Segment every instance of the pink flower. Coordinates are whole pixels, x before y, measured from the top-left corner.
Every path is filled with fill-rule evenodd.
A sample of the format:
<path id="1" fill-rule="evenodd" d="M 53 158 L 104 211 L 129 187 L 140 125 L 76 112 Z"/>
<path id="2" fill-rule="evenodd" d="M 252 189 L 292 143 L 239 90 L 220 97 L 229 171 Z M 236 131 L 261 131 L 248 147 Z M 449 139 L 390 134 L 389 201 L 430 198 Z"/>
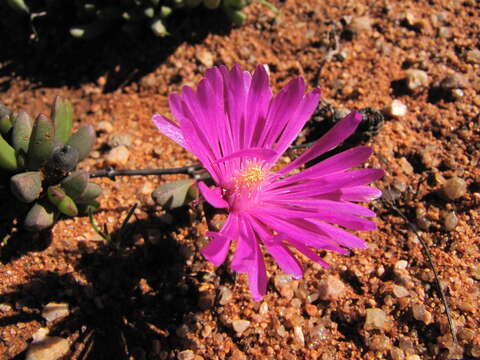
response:
<path id="1" fill-rule="evenodd" d="M 326 159 L 307 169 L 295 172 L 300 166 L 334 148 L 351 135 L 362 120 L 358 111 L 349 114 L 303 154 L 277 172 L 272 171 L 272 167 L 294 140 L 317 106 L 320 96 L 318 88 L 305 95 L 305 81 L 301 78 L 292 79 L 274 98 L 269 85 L 269 78 L 264 66 L 259 65 L 253 75 L 236 66 L 230 71 L 224 66 L 209 69 L 196 91 L 186 85 L 181 94 L 170 94 L 169 105 L 178 125 L 161 115 L 154 115 L 153 120 L 161 132 L 197 156 L 217 185 L 211 189 L 203 183 L 198 184 L 203 196 L 213 207 L 228 209 L 228 217 L 221 231 L 207 233 L 212 240 L 202 251 L 203 255 L 217 267 L 226 260 L 231 242 L 237 244 L 230 267 L 235 271 L 248 274 L 249 286 L 254 299 L 259 300 L 266 292 L 268 281 L 261 246 L 273 257 L 283 271 L 298 279 L 303 276 L 303 268 L 291 250 L 295 249 L 319 264 L 329 267 L 314 250 L 329 250 L 344 254 L 349 253 L 348 248 L 365 248 L 364 241 L 343 229 L 362 230 L 375 230 L 375 223 L 365 218 L 375 216 L 374 212 L 355 203 L 369 201 L 382 195 L 379 190 L 366 185 L 384 176 L 381 169 L 350 169 L 361 165 L 371 154 L 371 148 L 364 146 L 355 147 Z"/>

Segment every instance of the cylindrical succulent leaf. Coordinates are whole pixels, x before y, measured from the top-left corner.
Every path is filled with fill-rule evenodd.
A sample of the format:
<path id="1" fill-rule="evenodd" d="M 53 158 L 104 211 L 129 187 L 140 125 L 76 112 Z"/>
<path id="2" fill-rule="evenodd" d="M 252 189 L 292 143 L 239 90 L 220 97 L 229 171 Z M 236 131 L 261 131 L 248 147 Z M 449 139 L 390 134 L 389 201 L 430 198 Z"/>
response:
<path id="1" fill-rule="evenodd" d="M 145 17 L 149 18 L 153 18 L 155 15 L 155 9 L 152 7 L 149 7 L 145 8 L 143 12 L 145 16 Z"/>
<path id="2" fill-rule="evenodd" d="M 78 209 L 73 199 L 71 198 L 67 195 L 65 195 L 65 197 L 56 205 L 58 210 L 62 213 L 68 216 L 72 217 L 78 215 Z"/>
<path id="3" fill-rule="evenodd" d="M 246 6 L 247 5 L 247 1 L 243 0 L 224 0 L 224 6 L 227 7 L 234 9 L 240 9 Z"/>
<path id="4" fill-rule="evenodd" d="M 54 222 L 55 215 L 53 206 L 47 203 L 35 203 L 32 207 L 27 214 L 24 222 L 24 226 L 27 230 L 36 232 L 44 230 L 52 226 Z"/>
<path id="5" fill-rule="evenodd" d="M 172 12 L 172 8 L 167 6 L 161 6 L 160 11 L 160 17 L 163 18 L 167 18 Z"/>
<path id="6" fill-rule="evenodd" d="M 106 20 L 100 20 L 93 23 L 85 25 L 80 25 L 70 28 L 70 35 L 76 38 L 83 39 L 89 39 L 94 38 L 106 32 L 111 26 L 111 22 Z"/>
<path id="7" fill-rule="evenodd" d="M 16 157 L 14 148 L 7 143 L 4 138 L 0 135 L 0 169 L 1 169 L 9 171 L 14 171 L 18 169 L 18 165 Z"/>
<path id="8" fill-rule="evenodd" d="M 157 19 L 153 20 L 150 26 L 152 31 L 156 37 L 164 37 L 169 35 L 169 34 L 164 25 L 161 19 Z"/>
<path id="9" fill-rule="evenodd" d="M 206 8 L 211 9 L 215 9 L 219 7 L 221 3 L 221 0 L 203 0 L 203 4 Z"/>
<path id="10" fill-rule="evenodd" d="M 23 0 L 6 0 L 7 4 L 14 10 L 20 12 L 28 14 L 29 12 L 29 8 Z"/>
<path id="11" fill-rule="evenodd" d="M 6 136 L 13 126 L 11 119 L 11 116 L 8 114 L 3 116 L 2 117 L 0 113 L 0 133 Z"/>
<path id="12" fill-rule="evenodd" d="M 27 160 L 27 168 L 30 170 L 36 170 L 43 166 L 50 157 L 54 147 L 54 126 L 52 121 L 47 116 L 40 114 L 37 118 L 33 127 L 28 149 Z"/>
<path id="13" fill-rule="evenodd" d="M 75 199 L 81 196 L 87 187 L 89 176 L 88 172 L 83 170 L 79 170 L 74 172 L 64 179 L 61 183 L 61 188 L 65 191 L 67 195 Z"/>
<path id="14" fill-rule="evenodd" d="M 49 200 L 53 205 L 58 206 L 59 203 L 63 200 L 66 195 L 65 191 L 58 185 L 53 185 L 55 186 L 50 186 L 47 190 L 47 196 Z"/>
<path id="15" fill-rule="evenodd" d="M 244 22 L 246 18 L 246 15 L 244 14 L 239 10 L 235 10 L 227 7 L 225 10 L 226 13 L 232 23 L 238 26 L 241 26 Z"/>
<path id="16" fill-rule="evenodd" d="M 17 114 L 13 120 L 12 140 L 12 144 L 16 152 L 16 153 L 19 168 L 25 167 L 26 163 L 26 159 L 33 127 L 32 120 L 30 116 L 24 111 L 22 111 Z"/>
<path id="17" fill-rule="evenodd" d="M 65 144 L 69 139 L 73 123 L 73 108 L 71 103 L 69 100 L 56 96 L 52 106 L 52 119 L 54 124 L 55 132 L 55 137 L 60 143 Z"/>
<path id="18" fill-rule="evenodd" d="M 86 204 L 90 203 L 99 196 L 101 195 L 102 191 L 101 187 L 95 183 L 89 182 L 86 187 L 83 193 L 76 199 L 75 198 L 76 203 L 81 204 Z"/>
<path id="19" fill-rule="evenodd" d="M 41 173 L 37 171 L 32 172 L 25 172 L 17 174 L 11 177 L 10 182 L 10 189 L 13 195 L 20 201 L 25 203 L 29 203 L 39 198 L 42 190 L 42 183 L 43 177 Z"/>
<path id="20" fill-rule="evenodd" d="M 65 146 L 60 146 L 54 149 L 52 155 L 47 164 L 48 168 L 62 172 L 67 172 L 73 170 L 77 164 L 79 160 L 79 155 L 78 150 L 69 145 L 63 145 Z"/>
<path id="21" fill-rule="evenodd" d="M 95 132 L 92 126 L 88 124 L 89 125 L 85 125 L 78 129 L 78 131 L 71 136 L 66 144 L 74 148 L 78 151 L 79 157 L 79 161 L 84 159 L 89 153 L 93 147 L 96 139 Z"/>

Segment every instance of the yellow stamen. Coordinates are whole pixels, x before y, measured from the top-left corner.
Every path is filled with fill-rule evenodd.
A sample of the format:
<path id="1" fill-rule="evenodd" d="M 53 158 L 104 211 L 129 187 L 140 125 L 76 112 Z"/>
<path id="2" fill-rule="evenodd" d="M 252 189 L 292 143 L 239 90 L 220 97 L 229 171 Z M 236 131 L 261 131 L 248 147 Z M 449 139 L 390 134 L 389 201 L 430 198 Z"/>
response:
<path id="1" fill-rule="evenodd" d="M 256 163 L 250 164 L 245 168 L 238 173 L 235 178 L 235 186 L 236 190 L 244 189 L 253 190 L 257 188 L 264 181 L 265 177 L 265 172 L 261 165 Z"/>

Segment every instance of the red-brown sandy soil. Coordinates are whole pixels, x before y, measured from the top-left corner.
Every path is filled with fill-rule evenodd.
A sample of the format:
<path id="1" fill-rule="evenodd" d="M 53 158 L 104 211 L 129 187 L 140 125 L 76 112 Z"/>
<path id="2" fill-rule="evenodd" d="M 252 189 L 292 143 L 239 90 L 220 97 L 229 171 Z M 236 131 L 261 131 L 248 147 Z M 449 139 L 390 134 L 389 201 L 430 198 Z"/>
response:
<path id="1" fill-rule="evenodd" d="M 72 99 L 78 126 L 88 122 L 95 126 L 99 134 L 94 153 L 79 165 L 86 170 L 104 169 L 110 133 L 130 134 L 129 159 L 120 169 L 179 167 L 197 162 L 193 156 L 157 132 L 150 119 L 154 113 L 168 114 L 167 94 L 199 81 L 206 68 L 216 64 L 239 65 L 252 72 L 258 63 L 269 64 L 274 91 L 299 74 L 311 87 L 321 87 L 323 97 L 338 108 L 388 108 L 395 98 L 409 109 L 403 117 L 389 117 L 370 143 L 375 152 L 366 166 L 386 169 L 386 176 L 376 184 L 391 196 L 428 245 L 447 296 L 458 337 L 458 344 L 452 342 L 445 311 L 419 240 L 389 203 L 374 201 L 378 231 L 360 233 L 369 247 L 346 256 L 329 253 L 322 254 L 332 267 L 327 270 L 303 258 L 305 277 L 289 283 L 269 256 L 265 256 L 270 282 L 267 296 L 260 303 L 250 299 L 245 276 L 236 276 L 225 266 L 215 268 L 199 254 L 205 243 L 206 221 L 194 207 L 166 212 L 152 202 L 150 194 L 158 184 L 185 177 L 181 175 L 96 179 L 104 190 L 95 220 L 115 232 L 134 203 L 140 204 L 118 249 L 102 240 L 93 230 L 87 217 L 60 220 L 53 228 L 50 239 L 31 236 L 3 249 L 0 273 L 0 359 L 22 359 L 36 330 L 48 327 L 50 335 L 68 339 L 71 352 L 64 358 L 126 359 L 480 359 L 480 215 L 479 129 L 480 85 L 480 6 L 475 0 L 395 1 L 344 1 L 290 0 L 272 2 L 281 11 L 278 15 L 257 2 L 246 8 L 248 19 L 243 27 L 229 29 L 220 24 L 197 36 L 134 44 L 117 39 L 103 42 L 92 55 L 83 43 L 65 49 L 71 56 L 36 53 L 46 61 L 11 56 L 0 63 L 0 101 L 14 110 L 24 109 L 33 114 L 47 112 L 55 94 Z M 69 316 L 47 323 L 41 314 L 47 302 L 68 303 Z M 410 69 L 423 70 L 428 77 L 410 91 L 405 80 Z M 446 198 L 441 191 L 452 180 L 467 184 L 456 199 Z"/>

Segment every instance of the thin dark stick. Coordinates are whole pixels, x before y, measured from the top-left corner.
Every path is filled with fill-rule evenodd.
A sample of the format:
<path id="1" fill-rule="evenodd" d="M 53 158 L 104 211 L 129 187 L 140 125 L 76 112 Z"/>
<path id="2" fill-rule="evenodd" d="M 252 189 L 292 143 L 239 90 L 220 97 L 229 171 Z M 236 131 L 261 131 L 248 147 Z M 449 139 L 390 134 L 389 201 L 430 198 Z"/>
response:
<path id="1" fill-rule="evenodd" d="M 193 177 L 200 168 L 201 170 L 201 165 L 193 165 L 189 166 L 176 168 L 152 169 L 126 170 L 116 170 L 109 168 L 102 170 L 98 170 L 90 172 L 90 178 L 101 177 L 107 177 L 113 180 L 118 176 L 139 176 L 156 175 L 179 174 L 184 174 L 189 175 Z"/>
<path id="2" fill-rule="evenodd" d="M 106 177 L 114 181 L 116 176 L 142 176 L 155 175 L 180 174 L 185 174 L 190 176 L 195 177 L 199 176 L 198 171 L 202 169 L 202 166 L 199 164 L 184 167 L 174 168 L 152 169 L 124 170 L 115 170 L 112 168 L 108 168 L 101 170 L 97 170 L 90 172 L 90 178 Z M 310 147 L 314 142 L 307 143 L 298 145 L 293 145 L 289 147 L 290 150 L 297 149 L 301 149 Z"/>
<path id="3" fill-rule="evenodd" d="M 450 329 L 454 343 L 457 343 L 456 331 L 454 326 L 446 296 L 440 282 L 440 278 L 437 272 L 431 255 L 427 245 L 423 239 L 418 232 L 416 228 L 400 210 L 393 204 L 389 202 L 385 201 L 394 211 L 397 215 L 401 217 L 407 224 L 410 229 L 415 233 L 421 244 L 427 257 L 428 265 L 432 270 L 434 274 L 436 284 L 440 294 L 440 296 L 444 305 Z"/>

